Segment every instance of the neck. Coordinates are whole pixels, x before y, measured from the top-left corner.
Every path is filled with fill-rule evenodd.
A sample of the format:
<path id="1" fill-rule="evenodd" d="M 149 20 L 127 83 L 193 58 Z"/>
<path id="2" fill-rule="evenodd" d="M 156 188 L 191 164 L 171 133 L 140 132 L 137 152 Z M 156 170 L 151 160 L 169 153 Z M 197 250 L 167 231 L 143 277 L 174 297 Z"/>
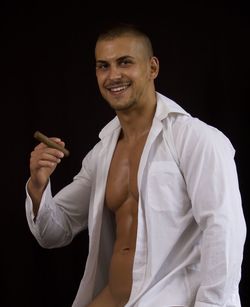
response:
<path id="1" fill-rule="evenodd" d="M 130 141 L 135 140 L 144 135 L 148 133 L 151 127 L 156 108 L 156 98 L 154 101 L 144 104 L 142 108 L 137 108 L 126 112 L 120 111 L 122 112 L 117 112 L 117 115 L 121 124 L 122 130 L 122 135 L 125 140 Z"/>

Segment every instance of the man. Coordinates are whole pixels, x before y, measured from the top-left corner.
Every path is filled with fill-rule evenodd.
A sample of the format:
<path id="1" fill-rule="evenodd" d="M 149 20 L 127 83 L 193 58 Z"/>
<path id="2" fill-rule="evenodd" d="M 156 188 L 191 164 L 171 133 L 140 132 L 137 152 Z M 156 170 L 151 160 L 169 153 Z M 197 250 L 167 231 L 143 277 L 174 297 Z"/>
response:
<path id="1" fill-rule="evenodd" d="M 218 130 L 193 117 L 174 102 L 156 91 L 154 81 L 159 71 L 159 60 L 154 56 L 149 38 L 141 31 L 129 25 L 120 25 L 103 33 L 98 37 L 95 50 L 97 82 L 102 96 L 114 110 L 117 116 L 100 132 L 100 140 L 83 160 L 82 167 L 72 182 L 52 198 L 50 187 L 50 176 L 63 156 L 62 152 L 40 143 L 30 155 L 30 178 L 27 184 L 26 211 L 30 229 L 42 247 L 50 248 L 68 245 L 77 233 L 89 227 L 89 252 L 84 275 L 72 307 L 133 307 L 175 307 L 240 307 L 240 300 L 238 290 L 246 231 L 234 159 L 234 150 L 229 140 Z M 52 139 L 59 144 L 65 145 L 59 138 Z"/>

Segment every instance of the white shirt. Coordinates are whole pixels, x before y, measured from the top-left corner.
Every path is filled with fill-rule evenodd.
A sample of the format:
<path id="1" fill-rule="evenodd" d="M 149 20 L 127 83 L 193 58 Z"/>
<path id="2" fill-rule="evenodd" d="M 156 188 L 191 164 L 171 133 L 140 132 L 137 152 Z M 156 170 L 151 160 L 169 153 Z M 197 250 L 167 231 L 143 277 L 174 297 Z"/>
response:
<path id="1" fill-rule="evenodd" d="M 241 268 L 246 231 L 246 226 L 243 214 L 234 157 L 235 152 L 228 138 L 218 130 L 193 117 L 174 102 L 157 92 L 157 107 L 152 126 L 141 157 L 138 173 L 138 183 L 139 195 L 137 240 L 133 271 L 133 282 L 131 296 L 125 307 L 241 307 L 238 288 L 241 276 Z M 103 205 L 106 181 L 110 163 L 121 129 L 119 121 L 116 116 L 100 133 L 100 140 L 83 160 L 81 171 L 74 177 L 73 182 L 64 188 L 53 199 L 49 183 L 44 193 L 35 223 L 32 208 L 32 202 L 27 192 L 26 211 L 29 227 L 41 246 L 48 248 L 68 245 L 77 233 L 88 227 L 89 233 L 89 251 L 84 274 L 72 307 L 83 307 L 88 305 L 96 294 L 107 284 L 108 272 L 114 239 L 113 224 L 108 211 Z"/>

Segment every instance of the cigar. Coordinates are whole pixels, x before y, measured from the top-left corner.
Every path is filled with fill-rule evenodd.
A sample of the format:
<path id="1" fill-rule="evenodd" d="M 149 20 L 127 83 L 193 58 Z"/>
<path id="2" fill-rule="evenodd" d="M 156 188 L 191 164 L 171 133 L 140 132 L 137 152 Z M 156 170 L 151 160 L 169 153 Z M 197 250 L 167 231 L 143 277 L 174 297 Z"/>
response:
<path id="1" fill-rule="evenodd" d="M 50 139 L 45 135 L 38 131 L 37 130 L 34 134 L 34 138 L 43 143 L 49 147 L 56 149 L 57 149 L 63 152 L 66 157 L 68 157 L 70 153 L 67 149 L 60 145 Z"/>

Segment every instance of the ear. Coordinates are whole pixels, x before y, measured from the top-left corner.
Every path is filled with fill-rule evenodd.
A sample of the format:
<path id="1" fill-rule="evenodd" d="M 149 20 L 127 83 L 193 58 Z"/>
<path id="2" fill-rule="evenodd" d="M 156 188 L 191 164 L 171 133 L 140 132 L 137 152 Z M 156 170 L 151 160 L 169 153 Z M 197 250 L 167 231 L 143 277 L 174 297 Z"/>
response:
<path id="1" fill-rule="evenodd" d="M 157 57 L 153 56 L 152 58 L 151 56 L 150 62 L 151 76 L 154 80 L 158 75 L 159 71 L 159 61 Z"/>

